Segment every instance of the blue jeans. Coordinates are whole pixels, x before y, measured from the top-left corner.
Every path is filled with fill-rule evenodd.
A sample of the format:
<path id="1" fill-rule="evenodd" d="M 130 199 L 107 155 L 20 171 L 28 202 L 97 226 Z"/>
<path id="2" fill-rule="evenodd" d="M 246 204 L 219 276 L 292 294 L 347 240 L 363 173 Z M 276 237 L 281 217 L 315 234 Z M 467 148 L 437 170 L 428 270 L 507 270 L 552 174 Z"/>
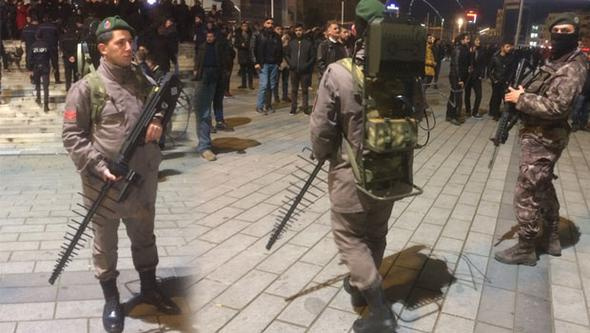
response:
<path id="1" fill-rule="evenodd" d="M 266 95 L 269 84 L 271 91 L 277 87 L 278 79 L 278 65 L 274 64 L 264 64 L 261 69 L 259 76 L 259 88 L 257 98 L 257 109 L 263 109 L 266 99 Z"/>
<path id="2" fill-rule="evenodd" d="M 571 116 L 574 127 L 579 127 L 584 128 L 588 125 L 589 113 L 588 105 L 589 107 L 590 98 L 583 95 L 578 95 L 574 100 L 572 111 L 572 115 Z"/>
<path id="3" fill-rule="evenodd" d="M 221 84 L 220 75 L 217 69 L 211 68 L 204 68 L 203 76 L 202 80 L 198 82 L 195 91 L 195 102 L 196 124 L 198 141 L 197 152 L 199 153 L 212 148 L 211 137 L 211 117 L 213 100 L 217 87 Z"/>

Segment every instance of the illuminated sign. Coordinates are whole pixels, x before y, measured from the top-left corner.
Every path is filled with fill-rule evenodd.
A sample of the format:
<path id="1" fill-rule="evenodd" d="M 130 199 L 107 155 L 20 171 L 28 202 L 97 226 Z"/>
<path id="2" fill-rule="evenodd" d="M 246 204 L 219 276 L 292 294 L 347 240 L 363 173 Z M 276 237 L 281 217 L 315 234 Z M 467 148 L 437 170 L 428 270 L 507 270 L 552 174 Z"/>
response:
<path id="1" fill-rule="evenodd" d="M 467 16 L 468 23 L 472 24 L 476 24 L 477 20 L 477 13 L 473 11 L 470 11 L 466 13 L 466 18 Z"/>
<path id="2" fill-rule="evenodd" d="M 392 0 L 388 0 L 385 5 L 387 11 L 392 12 L 399 12 L 399 6 L 396 2 Z"/>

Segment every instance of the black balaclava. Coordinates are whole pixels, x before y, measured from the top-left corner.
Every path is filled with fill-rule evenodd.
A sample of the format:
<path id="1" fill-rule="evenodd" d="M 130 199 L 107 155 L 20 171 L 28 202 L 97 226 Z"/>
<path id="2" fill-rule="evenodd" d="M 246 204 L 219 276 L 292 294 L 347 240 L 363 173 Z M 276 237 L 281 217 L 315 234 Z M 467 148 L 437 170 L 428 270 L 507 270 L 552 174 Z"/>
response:
<path id="1" fill-rule="evenodd" d="M 569 24 L 573 25 L 575 30 L 574 33 L 567 34 L 561 33 L 551 33 L 551 59 L 553 60 L 558 59 L 567 54 L 573 51 L 578 47 L 579 33 L 579 19 L 574 13 L 564 13 L 557 16 L 550 22 L 549 27 L 550 31 L 555 26 L 561 24 Z"/>

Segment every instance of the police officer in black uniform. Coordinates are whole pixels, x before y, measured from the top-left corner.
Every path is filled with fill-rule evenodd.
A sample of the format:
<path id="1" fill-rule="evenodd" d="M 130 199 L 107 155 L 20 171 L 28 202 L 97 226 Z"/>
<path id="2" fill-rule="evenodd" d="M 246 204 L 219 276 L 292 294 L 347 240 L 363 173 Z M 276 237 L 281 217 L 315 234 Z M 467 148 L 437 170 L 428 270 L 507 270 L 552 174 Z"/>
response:
<path id="1" fill-rule="evenodd" d="M 64 28 L 64 32 L 60 39 L 60 47 L 62 51 L 62 56 L 64 67 L 64 73 L 66 85 L 66 90 L 70 90 L 69 89 L 72 83 L 78 80 L 78 73 L 76 60 L 77 46 L 79 40 L 79 36 L 76 32 L 75 26 L 70 25 L 66 25 Z"/>
<path id="2" fill-rule="evenodd" d="M 48 43 L 42 39 L 42 34 L 39 30 L 36 35 L 36 41 L 31 46 L 31 63 L 33 71 L 33 79 L 36 89 L 36 100 L 37 104 L 41 105 L 40 91 L 41 79 L 43 82 L 44 97 L 43 102 L 45 112 L 49 111 L 48 103 L 49 97 L 49 82 L 50 60 L 50 53 Z"/>
<path id="3" fill-rule="evenodd" d="M 58 62 L 58 53 L 59 31 L 56 25 L 52 22 L 51 22 L 48 14 L 45 14 L 43 22 L 39 25 L 39 29 L 42 34 L 42 38 L 47 42 L 49 50 L 51 65 L 52 69 L 54 73 L 55 83 L 57 84 L 61 83 L 60 78 Z"/>
<path id="4" fill-rule="evenodd" d="M 26 66 L 27 70 L 32 71 L 33 67 L 31 59 L 32 53 L 32 44 L 35 43 L 37 30 L 39 26 L 38 19 L 35 15 L 30 15 L 31 22 L 26 25 L 21 33 L 21 39 L 23 43 L 24 41 L 25 47 L 25 58 Z M 31 75 L 31 83 L 33 83 L 33 79 Z"/>

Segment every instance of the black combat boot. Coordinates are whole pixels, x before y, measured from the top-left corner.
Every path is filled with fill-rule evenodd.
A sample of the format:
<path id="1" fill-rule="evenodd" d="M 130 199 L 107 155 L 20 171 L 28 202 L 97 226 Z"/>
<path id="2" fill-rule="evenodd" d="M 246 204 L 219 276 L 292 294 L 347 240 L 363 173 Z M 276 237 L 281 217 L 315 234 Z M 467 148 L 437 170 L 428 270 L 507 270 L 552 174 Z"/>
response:
<path id="1" fill-rule="evenodd" d="M 526 240 L 519 237 L 518 243 L 510 248 L 495 253 L 495 259 L 500 262 L 505 264 L 516 265 L 522 264 L 523 265 L 535 266 L 537 262 L 537 257 L 535 249 L 535 240 Z"/>
<path id="2" fill-rule="evenodd" d="M 559 235 L 559 221 L 554 221 L 548 223 L 541 239 L 541 249 L 546 253 L 553 256 L 561 256 L 561 247 Z"/>
<path id="3" fill-rule="evenodd" d="M 102 320 L 105 331 L 111 333 L 119 333 L 123 331 L 124 327 L 124 312 L 119 300 L 119 295 L 115 279 L 104 281 L 99 281 L 102 288 L 105 300 Z"/>
<path id="4" fill-rule="evenodd" d="M 395 332 L 396 326 L 396 322 L 395 317 L 391 309 L 390 305 L 385 298 L 380 279 L 366 290 L 359 291 L 365 299 L 368 305 L 368 313 L 365 318 L 361 318 L 356 320 L 353 325 L 353 331 L 356 333 L 390 333 Z"/>
<path id="5" fill-rule="evenodd" d="M 151 305 L 155 306 L 160 312 L 170 315 L 177 315 L 181 313 L 180 308 L 168 297 L 161 292 L 158 288 L 156 280 L 155 270 L 149 270 L 151 271 L 140 272 L 141 293 L 141 297 L 144 302 Z"/>
<path id="6" fill-rule="evenodd" d="M 367 305 L 367 302 L 358 288 L 351 286 L 349 280 L 350 280 L 350 276 L 346 276 L 343 281 L 343 285 L 344 289 L 351 297 L 351 303 L 353 307 L 363 307 Z"/>

